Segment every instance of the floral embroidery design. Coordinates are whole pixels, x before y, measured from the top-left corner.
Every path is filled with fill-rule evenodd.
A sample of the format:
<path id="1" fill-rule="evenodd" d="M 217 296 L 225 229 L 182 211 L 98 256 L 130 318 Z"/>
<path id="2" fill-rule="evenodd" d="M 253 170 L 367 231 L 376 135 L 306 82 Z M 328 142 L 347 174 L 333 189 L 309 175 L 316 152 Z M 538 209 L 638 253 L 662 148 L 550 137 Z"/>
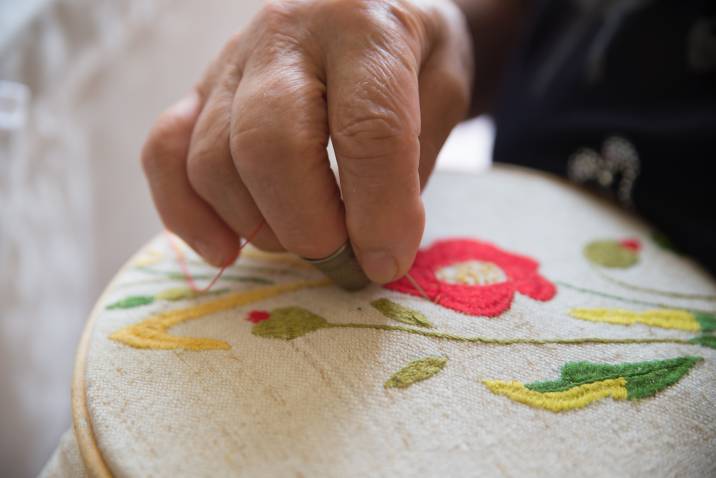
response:
<path id="1" fill-rule="evenodd" d="M 582 408 L 593 402 L 609 397 L 618 400 L 637 400 L 653 396 L 682 379 L 696 363 L 704 359 L 693 356 L 684 356 L 672 359 L 614 365 L 586 362 L 569 362 L 562 367 L 560 379 L 555 381 L 547 381 L 525 384 L 515 381 L 483 380 L 484 385 L 493 393 L 506 396 L 515 401 L 536 408 L 559 412 Z"/>
<path id="2" fill-rule="evenodd" d="M 313 333 L 339 332 L 346 329 L 414 335 L 455 343 L 496 346 L 529 345 L 581 346 L 671 344 L 698 346 L 716 349 L 716 318 L 713 313 L 619 297 L 555 281 L 559 284 L 582 293 L 655 307 L 644 311 L 610 308 L 574 308 L 569 311 L 571 316 L 582 320 L 623 325 L 639 324 L 698 333 L 690 337 L 660 337 L 608 338 L 604 337 L 526 338 L 501 338 L 486 336 L 465 336 L 442 330 L 422 313 L 385 297 L 372 299 L 370 306 L 383 316 L 395 322 L 333 322 L 304 308 L 293 306 L 264 310 L 251 310 L 245 317 L 251 324 L 251 333 L 255 338 L 292 341 Z M 531 258 L 505 251 L 489 243 L 468 239 L 450 239 L 437 242 L 418 253 L 410 277 L 387 285 L 387 289 L 429 299 L 438 304 L 468 315 L 496 316 L 510 309 L 516 291 L 538 301 L 549 301 L 556 293 L 556 285 L 539 274 L 539 264 Z M 610 397 L 615 400 L 636 400 L 653 396 L 682 379 L 701 358 L 686 356 L 673 359 L 615 365 L 585 362 L 566 363 L 558 380 L 525 384 L 515 381 L 485 380 L 484 384 L 493 393 L 536 408 L 557 412 L 582 408 L 595 401 Z M 182 323 L 304 289 L 331 285 L 327 279 L 275 284 L 270 279 L 242 275 L 225 279 L 269 285 L 242 291 L 219 290 L 198 294 L 185 287 L 167 289 L 152 295 L 130 296 L 107 306 L 108 310 L 138 307 L 157 301 L 195 300 L 189 307 L 153 313 L 143 320 L 115 331 L 109 338 L 130 347 L 150 349 L 227 350 L 232 345 L 220 339 L 173 335 L 170 329 Z M 585 253 L 600 274 L 604 267 L 627 267 L 636 263 L 641 246 L 637 239 L 594 241 L 585 248 Z M 386 389 L 403 389 L 438 375 L 446 365 L 447 357 L 427 356 L 406 364 L 383 383 Z M 640 287 L 638 290 L 683 298 L 711 300 L 711 296 L 660 291 Z M 140 267 L 142 271 L 154 273 L 162 280 L 173 280 L 176 273 Z M 251 266 L 258 271 L 276 273 L 273 269 Z M 638 287 L 611 280 L 632 290 Z M 211 299 L 203 297 L 222 293 L 223 297 Z"/>
<path id="3" fill-rule="evenodd" d="M 609 268 L 628 268 L 634 265 L 638 262 L 641 245 L 639 241 L 634 239 L 618 240 L 598 240 L 590 242 L 585 246 L 583 251 L 584 255 L 592 264 Z"/>
<path id="4" fill-rule="evenodd" d="M 454 239 L 439 241 L 425 249 L 419 251 L 409 276 L 438 304 L 468 315 L 494 317 L 508 310 L 512 303 L 515 291 L 538 301 L 547 301 L 553 298 L 556 292 L 554 284 L 540 275 L 538 271 L 539 264 L 531 258 L 507 252 L 489 243 L 470 239 Z M 388 289 L 416 296 L 422 296 L 421 291 L 416 288 L 407 276 L 397 281 L 386 285 Z"/>

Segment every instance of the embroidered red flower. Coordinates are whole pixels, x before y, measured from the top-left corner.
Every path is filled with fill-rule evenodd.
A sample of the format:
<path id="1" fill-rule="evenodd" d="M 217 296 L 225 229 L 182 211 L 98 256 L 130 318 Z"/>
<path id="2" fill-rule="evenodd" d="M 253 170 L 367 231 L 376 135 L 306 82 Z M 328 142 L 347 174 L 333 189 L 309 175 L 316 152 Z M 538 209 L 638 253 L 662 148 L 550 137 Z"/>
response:
<path id="1" fill-rule="evenodd" d="M 539 301 L 547 301 L 553 298 L 557 287 L 538 273 L 539 264 L 531 258 L 506 252 L 489 243 L 468 239 L 450 239 L 436 242 L 431 246 L 418 252 L 410 274 L 412 278 L 435 303 L 469 315 L 494 317 L 508 310 L 512 303 L 515 291 Z M 389 289 L 417 296 L 424 295 L 405 277 L 384 286 Z"/>
<path id="2" fill-rule="evenodd" d="M 259 323 L 270 318 L 269 312 L 261 310 L 253 310 L 248 314 L 247 320 L 255 324 Z"/>

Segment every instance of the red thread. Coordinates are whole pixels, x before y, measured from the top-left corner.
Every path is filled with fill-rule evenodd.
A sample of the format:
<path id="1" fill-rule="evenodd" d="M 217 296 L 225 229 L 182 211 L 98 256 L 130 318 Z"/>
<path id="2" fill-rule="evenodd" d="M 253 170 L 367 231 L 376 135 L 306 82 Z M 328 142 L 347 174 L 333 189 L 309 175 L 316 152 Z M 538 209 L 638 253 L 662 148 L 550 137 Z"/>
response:
<path id="1" fill-rule="evenodd" d="M 556 288 L 553 283 L 541 276 L 538 272 L 539 264 L 531 258 L 507 252 L 489 243 L 470 239 L 451 239 L 436 242 L 431 246 L 418 252 L 410 272 L 410 278 L 404 277 L 385 286 L 386 288 L 411 295 L 430 298 L 434 302 L 467 315 L 494 317 L 508 310 L 512 303 L 515 291 L 539 301 L 547 301 L 553 298 L 556 293 Z M 476 261 L 493 264 L 501 270 L 505 277 L 502 281 L 485 285 L 452 283 L 438 279 L 437 272 L 442 268 L 470 261 Z"/>
<path id="2" fill-rule="evenodd" d="M 631 250 L 636 252 L 640 250 L 641 248 L 641 244 L 639 240 L 638 239 L 630 238 L 632 239 L 627 239 L 619 241 L 619 244 L 623 247 Z"/>
<path id="3" fill-rule="evenodd" d="M 201 293 L 209 291 L 218 281 L 224 273 L 226 266 L 222 266 L 214 278 L 210 281 L 208 285 L 203 288 L 199 287 L 194 280 L 188 267 L 185 256 L 179 245 L 178 245 L 169 231 L 164 229 L 170 244 L 175 254 L 177 262 L 187 284 L 192 291 Z M 244 247 L 252 241 L 253 241 L 263 226 L 265 222 L 263 219 L 258 225 L 246 238 L 244 242 L 239 245 L 238 251 L 239 255 Z"/>
<path id="4" fill-rule="evenodd" d="M 255 324 L 259 323 L 270 318 L 269 312 L 261 310 L 253 310 L 248 314 L 247 320 Z"/>

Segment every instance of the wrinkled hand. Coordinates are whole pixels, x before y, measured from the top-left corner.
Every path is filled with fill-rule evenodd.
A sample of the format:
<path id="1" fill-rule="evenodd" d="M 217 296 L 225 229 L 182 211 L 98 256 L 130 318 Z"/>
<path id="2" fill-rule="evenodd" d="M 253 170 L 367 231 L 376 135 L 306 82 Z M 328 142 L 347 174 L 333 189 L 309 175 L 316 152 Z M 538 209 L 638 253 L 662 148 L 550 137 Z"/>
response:
<path id="1" fill-rule="evenodd" d="M 411 265 L 423 233 L 425 214 L 419 193 L 432 169 L 438 152 L 453 126 L 465 117 L 470 96 L 472 65 L 470 39 L 461 13 L 450 1 L 307 0 L 273 2 L 264 7 L 245 30 L 231 39 L 191 94 L 160 115 L 142 151 L 142 160 L 157 209 L 166 225 L 213 265 L 228 265 L 237 258 L 239 240 L 265 221 L 253 243 L 266 250 L 287 250 L 310 259 L 330 255 L 349 238 L 362 266 L 372 281 L 383 283 L 404 275 Z M 339 165 L 341 192 L 329 167 L 326 148 L 330 135 Z"/>

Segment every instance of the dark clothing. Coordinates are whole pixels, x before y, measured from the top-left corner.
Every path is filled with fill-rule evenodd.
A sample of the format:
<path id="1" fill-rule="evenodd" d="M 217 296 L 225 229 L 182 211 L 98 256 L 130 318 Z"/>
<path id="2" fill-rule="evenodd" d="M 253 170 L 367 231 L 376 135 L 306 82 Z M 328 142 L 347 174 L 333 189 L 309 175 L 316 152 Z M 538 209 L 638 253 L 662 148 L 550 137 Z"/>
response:
<path id="1" fill-rule="evenodd" d="M 716 13 L 716 0 L 556 0 L 539 2 L 521 46 L 508 69 L 495 116 L 498 126 L 493 159 L 542 169 L 600 189 L 634 210 L 670 239 L 677 249 L 691 255 L 716 275 Z"/>

